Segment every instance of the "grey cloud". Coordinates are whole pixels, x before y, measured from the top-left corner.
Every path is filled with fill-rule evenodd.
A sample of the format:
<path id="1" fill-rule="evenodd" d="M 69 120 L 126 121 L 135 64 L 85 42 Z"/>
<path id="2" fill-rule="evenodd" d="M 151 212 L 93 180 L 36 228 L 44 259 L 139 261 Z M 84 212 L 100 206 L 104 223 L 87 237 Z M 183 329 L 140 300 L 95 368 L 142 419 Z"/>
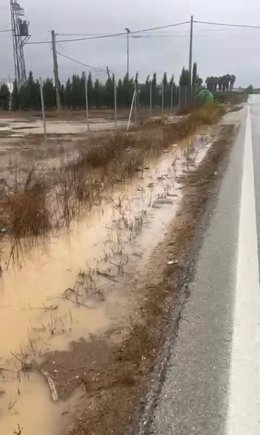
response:
<path id="1" fill-rule="evenodd" d="M 260 5 L 258 0 L 220 0 L 216 3 L 205 0 L 176 1 L 170 0 L 153 1 L 149 0 L 84 0 L 71 1 L 67 0 L 20 0 L 29 20 L 32 40 L 50 40 L 50 29 L 55 29 L 59 33 L 95 33 L 122 32 L 126 26 L 133 30 L 187 20 L 193 12 L 195 19 L 228 22 L 244 22 L 258 25 L 257 20 L 260 15 Z M 204 76 L 229 72 L 237 75 L 240 84 L 245 85 L 251 82 L 260 85 L 260 62 L 257 55 L 260 50 L 260 30 L 223 30 L 208 26 L 196 25 L 194 40 L 194 59 L 198 61 L 200 74 Z M 131 39 L 131 73 L 138 71 L 142 78 L 156 70 L 160 76 L 165 71 L 178 77 L 182 66 L 188 64 L 188 26 L 167 31 L 167 33 L 175 34 L 176 38 L 153 38 Z M 58 44 L 59 51 L 89 64 L 104 68 L 108 65 L 118 76 L 122 76 L 126 69 L 126 37 L 115 39 Z M 27 69 L 32 69 L 36 76 L 52 76 L 52 61 L 50 45 L 31 46 L 28 45 L 25 50 Z M 13 74 L 12 46 L 9 34 L 0 34 L 0 78 Z M 60 74 L 63 81 L 72 72 L 81 72 L 84 68 L 60 57 L 59 60 Z M 10 13 L 5 0 L 0 0 L 0 28 L 9 27 Z"/>

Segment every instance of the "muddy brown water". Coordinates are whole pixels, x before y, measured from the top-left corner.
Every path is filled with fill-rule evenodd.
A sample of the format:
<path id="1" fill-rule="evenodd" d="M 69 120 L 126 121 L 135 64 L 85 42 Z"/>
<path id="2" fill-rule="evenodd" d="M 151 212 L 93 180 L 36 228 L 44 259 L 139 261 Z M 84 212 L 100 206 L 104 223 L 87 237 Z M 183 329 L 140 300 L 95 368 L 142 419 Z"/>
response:
<path id="1" fill-rule="evenodd" d="M 130 276 L 139 276 L 149 262 L 149 257 L 153 249 L 163 237 L 165 230 L 174 217 L 179 207 L 182 195 L 178 177 L 186 171 L 194 170 L 204 158 L 212 143 L 210 139 L 195 135 L 191 143 L 187 142 L 179 146 L 174 145 L 157 160 L 149 163 L 149 168 L 125 185 L 120 185 L 110 193 L 103 203 L 80 221 L 73 224 L 70 233 L 66 232 L 46 240 L 39 241 L 35 247 L 21 256 L 19 262 L 11 265 L 4 271 L 0 280 L 0 434 L 7 435 L 14 433 L 19 424 L 22 428 L 22 435 L 57 435 L 61 419 L 61 415 L 69 404 L 53 402 L 47 383 L 38 370 L 22 371 L 21 367 L 28 363 L 35 369 L 45 351 L 66 349 L 71 341 L 83 337 L 87 339 L 92 334 L 101 334 L 115 325 L 122 333 L 128 326 L 130 317 L 134 312 L 138 299 L 138 290 L 129 289 Z"/>

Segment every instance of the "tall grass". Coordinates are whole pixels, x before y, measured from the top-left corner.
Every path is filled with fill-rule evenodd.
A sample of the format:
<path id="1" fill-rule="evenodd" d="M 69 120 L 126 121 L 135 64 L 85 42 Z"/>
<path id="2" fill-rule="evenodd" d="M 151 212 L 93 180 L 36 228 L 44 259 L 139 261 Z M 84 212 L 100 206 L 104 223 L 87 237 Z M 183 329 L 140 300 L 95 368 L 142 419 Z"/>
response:
<path id="1" fill-rule="evenodd" d="M 46 200 L 47 187 L 44 181 L 34 178 L 34 174 L 31 170 L 25 181 L 21 183 L 17 181 L 11 190 L 9 187 L 9 189 L 0 205 L 1 207 L 2 220 L 3 224 L 14 237 L 16 239 L 28 236 L 38 236 L 47 233 L 51 225 L 51 221 Z"/>
<path id="2" fill-rule="evenodd" d="M 93 146 L 79 153 L 81 154 L 66 166 L 62 167 L 57 176 L 55 186 L 47 186 L 47 182 L 44 178 L 40 179 L 34 172 L 30 172 L 26 179 L 22 182 L 17 182 L 13 188 L 6 191 L 4 200 L 0 202 L 0 221 L 4 223 L 10 234 L 17 240 L 24 237 L 45 235 L 50 229 L 56 226 L 69 225 L 71 221 L 87 207 L 91 209 L 94 204 L 99 204 L 108 187 L 133 177 L 137 172 L 142 172 L 148 164 L 151 158 L 159 156 L 164 148 L 185 138 L 196 131 L 201 124 L 214 124 L 222 114 L 217 104 L 207 104 L 191 112 L 189 116 L 174 124 L 154 126 L 149 128 L 145 127 L 139 130 L 129 133 L 117 133 L 100 138 L 93 139 Z M 54 211 L 54 204 L 58 207 Z"/>
<path id="3" fill-rule="evenodd" d="M 237 104 L 241 104 L 247 102 L 248 98 L 248 94 L 245 92 L 216 92 L 215 94 L 214 92 L 215 101 L 216 99 L 217 103 L 225 104 L 229 103 L 233 105 Z"/>

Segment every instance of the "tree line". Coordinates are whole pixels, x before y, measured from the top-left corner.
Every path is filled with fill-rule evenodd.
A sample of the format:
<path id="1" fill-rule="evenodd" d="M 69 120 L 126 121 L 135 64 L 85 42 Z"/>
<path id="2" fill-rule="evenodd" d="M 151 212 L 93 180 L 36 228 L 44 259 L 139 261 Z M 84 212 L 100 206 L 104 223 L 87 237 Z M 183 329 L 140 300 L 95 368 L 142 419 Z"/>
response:
<path id="1" fill-rule="evenodd" d="M 160 80 L 156 73 L 147 77 L 145 83 L 139 83 L 138 74 L 134 77 L 130 77 L 126 74 L 123 79 L 117 80 L 117 103 L 118 107 L 129 107 L 132 101 L 134 90 L 138 88 L 138 100 L 140 105 L 149 107 L 151 95 L 153 106 L 160 106 L 162 102 L 162 94 L 163 92 L 164 105 L 169 107 L 172 101 L 176 106 L 179 96 L 180 88 L 190 86 L 190 78 L 189 71 L 183 67 L 178 86 L 175 82 L 173 74 L 169 79 L 166 72 Z M 5 84 L 0 85 L 0 109 L 5 110 L 41 110 L 40 85 L 39 81 L 34 79 L 32 71 L 30 72 L 27 81 L 19 87 L 16 81 L 13 83 L 12 90 Z M 87 78 L 88 100 L 90 108 L 100 108 L 105 107 L 109 108 L 114 106 L 114 85 L 115 77 L 110 75 L 104 83 L 97 79 L 94 81 L 90 72 Z M 63 108 L 75 110 L 85 108 L 86 101 L 85 98 L 85 75 L 83 72 L 81 76 L 75 74 L 67 80 L 65 84 L 60 84 L 60 89 L 61 103 Z M 43 90 L 46 110 L 56 109 L 56 104 L 55 87 L 52 79 L 48 78 L 43 82 Z M 197 71 L 197 64 L 195 63 L 193 67 L 192 80 L 192 85 L 201 85 L 202 81 L 199 77 Z"/>
<path id="2" fill-rule="evenodd" d="M 237 76 L 228 74 L 223 76 L 217 77 L 212 76 L 207 78 L 206 81 L 207 89 L 213 92 L 221 91 L 222 92 L 232 92 L 233 90 L 236 79 L 236 77 Z"/>
<path id="3" fill-rule="evenodd" d="M 245 90 L 246 93 L 249 94 L 260 94 L 260 88 L 254 88 L 253 85 L 250 84 Z"/>

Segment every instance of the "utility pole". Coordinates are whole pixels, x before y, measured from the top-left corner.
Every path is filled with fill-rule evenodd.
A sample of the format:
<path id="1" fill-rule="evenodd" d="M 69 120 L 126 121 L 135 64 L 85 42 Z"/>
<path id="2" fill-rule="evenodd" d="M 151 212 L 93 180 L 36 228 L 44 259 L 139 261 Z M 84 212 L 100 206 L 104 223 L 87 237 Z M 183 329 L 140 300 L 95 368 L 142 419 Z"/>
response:
<path id="1" fill-rule="evenodd" d="M 192 14 L 190 24 L 190 42 L 189 59 L 189 93 L 191 97 L 192 81 L 192 70 L 193 52 L 193 34 L 194 18 Z"/>
<path id="2" fill-rule="evenodd" d="M 86 111 L 87 128 L 88 133 L 90 131 L 89 116 L 89 112 L 88 95 L 88 78 L 86 73 L 84 73 L 85 85 L 85 95 Z"/>
<path id="3" fill-rule="evenodd" d="M 164 113 L 164 82 L 162 81 L 161 89 L 162 95 L 162 106 L 161 108 L 162 112 L 162 116 Z"/>
<path id="4" fill-rule="evenodd" d="M 129 59 L 130 55 L 129 50 L 129 40 L 130 30 L 129 28 L 125 28 L 127 39 L 127 74 L 129 78 Z"/>
<path id="5" fill-rule="evenodd" d="M 53 29 L 51 33 L 52 35 L 52 44 L 53 56 L 54 74 L 55 88 L 56 96 L 56 100 L 57 110 L 60 111 L 61 109 L 60 89 L 60 84 L 59 80 L 58 67 L 57 55 L 56 44 L 56 35 L 54 30 Z"/>
<path id="6" fill-rule="evenodd" d="M 44 100 L 43 87 L 43 82 L 41 78 L 40 77 L 39 83 L 40 81 L 40 93 L 41 99 L 42 115 L 43 127 L 44 139 L 44 143 L 46 143 L 47 137 L 46 125 L 45 108 Z"/>
<path id="7" fill-rule="evenodd" d="M 173 83 L 174 83 L 172 78 L 171 85 L 171 115 L 173 112 Z"/>
<path id="8" fill-rule="evenodd" d="M 116 80 L 114 75 L 114 107 L 115 123 L 115 131 L 117 131 L 117 85 Z"/>
<path id="9" fill-rule="evenodd" d="M 152 84 L 152 80 L 150 83 L 150 116 L 152 116 L 153 103 L 152 98 L 153 94 L 152 96 L 152 89 L 153 91 Z"/>
<path id="10" fill-rule="evenodd" d="M 135 107 L 134 105 L 135 111 L 135 125 L 137 121 L 137 104 L 138 92 L 137 83 L 135 80 L 135 101 L 134 99 Z"/>

